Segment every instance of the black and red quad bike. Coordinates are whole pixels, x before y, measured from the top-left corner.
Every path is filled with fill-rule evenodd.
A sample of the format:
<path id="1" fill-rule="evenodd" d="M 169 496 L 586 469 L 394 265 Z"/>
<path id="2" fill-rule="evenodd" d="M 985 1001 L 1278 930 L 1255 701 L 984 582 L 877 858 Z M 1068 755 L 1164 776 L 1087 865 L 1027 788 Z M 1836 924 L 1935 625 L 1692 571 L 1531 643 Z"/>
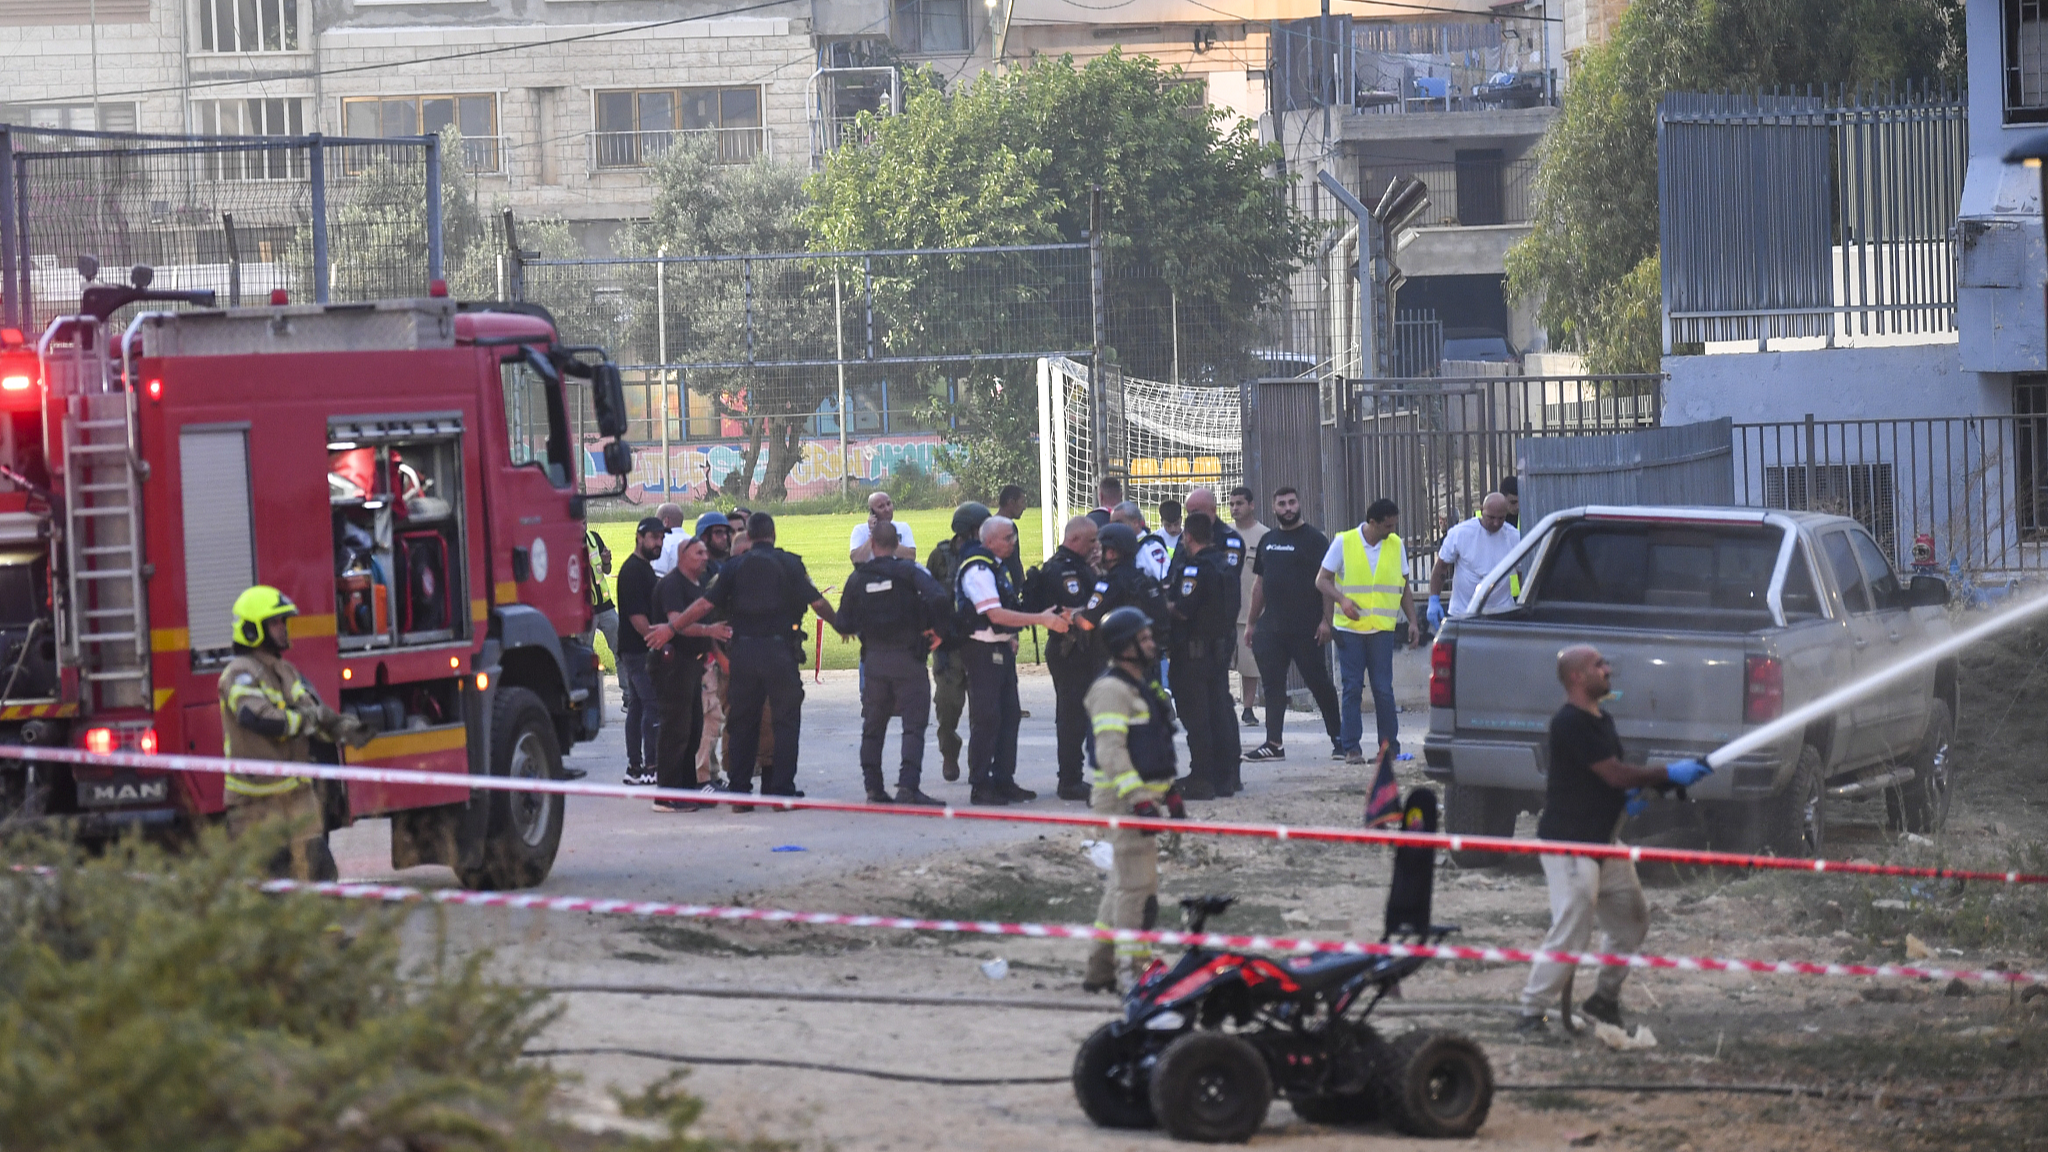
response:
<path id="1" fill-rule="evenodd" d="M 1366 1021 L 1377 1004 L 1427 962 L 1425 958 L 1318 953 L 1277 958 L 1193 946 L 1171 968 L 1157 960 L 1126 996 L 1123 1017 L 1096 1030 L 1080 1047 L 1072 1073 L 1081 1108 L 1098 1125 L 1115 1128 L 1163 1127 L 1175 1138 L 1206 1142 L 1245 1142 L 1262 1124 L 1275 1093 L 1285 1097 L 1299 1116 L 1313 1123 L 1344 1126 L 1381 1121 L 1410 1136 L 1457 1138 L 1475 1134 L 1488 1116 L 1494 1087 L 1491 1068 L 1481 1049 L 1468 1037 L 1424 1028 L 1384 1038 Z M 1435 853 L 1427 848 L 1397 848 L 1382 940 L 1436 944 L 1457 928 L 1430 924 Z M 1419 787 L 1409 795 L 1403 826 L 1416 831 L 1436 831 L 1437 804 L 1433 791 Z M 1234 902 L 1229 895 L 1182 899 L 1188 931 L 1198 932 Z"/>

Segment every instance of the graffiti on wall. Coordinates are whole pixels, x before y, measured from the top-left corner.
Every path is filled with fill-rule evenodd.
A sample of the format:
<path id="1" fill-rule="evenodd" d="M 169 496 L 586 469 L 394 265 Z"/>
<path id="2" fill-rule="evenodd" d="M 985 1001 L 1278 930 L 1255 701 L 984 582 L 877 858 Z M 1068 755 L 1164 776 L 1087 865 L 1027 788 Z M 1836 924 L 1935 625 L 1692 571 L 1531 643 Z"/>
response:
<path id="1" fill-rule="evenodd" d="M 802 442 L 800 457 L 787 478 L 788 499 L 797 500 L 838 494 L 843 475 L 849 474 L 856 485 L 879 486 L 887 481 L 901 463 L 910 463 L 944 483 L 951 483 L 950 476 L 938 470 L 936 452 L 942 441 L 936 434 L 855 438 L 848 443 L 844 465 L 837 437 L 807 439 Z M 744 464 L 745 455 L 743 442 L 676 444 L 670 446 L 667 491 L 664 487 L 660 444 L 635 445 L 635 465 L 627 495 L 628 499 L 671 499 L 701 501 L 715 499 L 728 476 Z M 603 476 L 600 446 L 586 445 L 585 475 Z M 758 485 L 766 475 L 766 447 L 754 470 L 753 483 Z"/>

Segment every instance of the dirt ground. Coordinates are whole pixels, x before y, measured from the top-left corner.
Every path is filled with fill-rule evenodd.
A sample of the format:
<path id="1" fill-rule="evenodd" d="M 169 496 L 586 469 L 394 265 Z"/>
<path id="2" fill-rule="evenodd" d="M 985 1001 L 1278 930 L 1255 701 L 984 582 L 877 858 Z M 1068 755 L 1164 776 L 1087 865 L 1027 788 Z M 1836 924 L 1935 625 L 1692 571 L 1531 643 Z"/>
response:
<path id="1" fill-rule="evenodd" d="M 682 1066 L 709 1105 L 705 1130 L 788 1141 L 806 1149 L 1112 1149 L 1165 1147 L 1164 1135 L 1094 1130 L 1064 1082 L 1078 1041 L 1114 1013 L 1111 1002 L 1079 991 L 1083 943 L 529 913 L 450 911 L 447 924 L 465 941 L 494 945 L 508 975 L 561 991 L 562 1014 L 544 1038 L 550 1048 L 608 1050 L 553 1058 L 584 1077 L 576 1107 L 592 1123 L 615 1114 L 603 1086 L 636 1087 Z M 1485 1046 L 1503 1089 L 1473 1147 L 1524 1149 L 1594 1146 L 1653 1150 L 2048 1149 L 2048 998 L 1958 984 L 1672 972 L 1635 973 L 1623 996 L 1625 1011 L 1656 1034 L 1654 1049 L 1613 1052 L 1590 1038 L 1526 1042 L 1510 1032 L 1523 968 L 1446 962 L 1425 967 L 1379 1024 L 1390 1033 L 1418 1026 L 1462 1030 Z M 1663 869 L 1643 870 L 1653 915 L 1647 951 L 1869 962 L 1923 956 L 1955 966 L 2048 970 L 2048 893 L 1889 880 Z M 1882 803 L 1838 804 L 1829 813 L 1833 855 L 1865 859 L 2048 871 L 2047 634 L 2024 634 L 1967 660 L 1956 800 L 1946 832 L 1923 844 L 1884 831 Z M 1074 829 L 994 849 L 904 859 L 736 896 L 756 906 L 1053 922 L 1090 921 L 1101 880 Z M 1234 892 L 1242 901 L 1216 928 L 1376 939 L 1389 863 L 1384 850 L 1184 836 L 1165 846 L 1162 904 L 1193 893 Z M 1463 942 L 1533 947 L 1549 922 L 1540 870 L 1527 859 L 1484 870 L 1440 866 L 1435 919 L 1463 925 Z M 1228 810 L 1229 818 L 1356 824 L 1363 798 L 1356 782 L 1333 771 Z M 1341 1131 L 1304 1123 L 1277 1101 L 1255 1146 L 1296 1149 L 1422 1146 L 1383 1129 Z M 744 1062 L 786 1061 L 902 1076 L 1024 1082 L 957 1086 Z M 1681 1085 L 1797 1087 L 1814 1095 L 1656 1090 Z M 999 957 L 1009 972 L 992 980 L 982 965 Z"/>

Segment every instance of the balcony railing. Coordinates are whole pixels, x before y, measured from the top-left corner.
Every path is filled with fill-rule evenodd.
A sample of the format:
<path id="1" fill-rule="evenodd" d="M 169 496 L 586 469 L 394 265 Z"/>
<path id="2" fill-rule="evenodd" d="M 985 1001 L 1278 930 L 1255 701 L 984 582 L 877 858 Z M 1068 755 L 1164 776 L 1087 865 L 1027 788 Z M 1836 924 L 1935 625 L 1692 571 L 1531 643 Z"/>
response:
<path id="1" fill-rule="evenodd" d="M 1531 217 L 1536 160 L 1518 160 L 1415 164 L 1366 164 L 1361 171 L 1361 192 L 1368 204 L 1374 201 L 1394 177 L 1405 175 L 1419 179 L 1426 187 L 1430 205 L 1411 225 L 1417 227 L 1441 227 L 1527 224 Z"/>
<path id="2" fill-rule="evenodd" d="M 646 167 L 653 163 L 669 148 L 683 139 L 709 139 L 714 142 L 716 163 L 743 164 L 769 154 L 769 136 L 761 126 L 647 131 L 601 131 L 588 133 L 589 163 L 592 170 Z"/>
<path id="3" fill-rule="evenodd" d="M 418 163 L 418 143 L 400 143 L 395 141 L 390 145 L 350 145 L 334 149 L 335 156 L 344 175 L 359 176 L 371 168 L 380 159 L 393 163 Z M 462 162 L 465 170 L 476 175 L 502 174 L 510 137 L 504 136 L 463 136 L 462 141 Z"/>

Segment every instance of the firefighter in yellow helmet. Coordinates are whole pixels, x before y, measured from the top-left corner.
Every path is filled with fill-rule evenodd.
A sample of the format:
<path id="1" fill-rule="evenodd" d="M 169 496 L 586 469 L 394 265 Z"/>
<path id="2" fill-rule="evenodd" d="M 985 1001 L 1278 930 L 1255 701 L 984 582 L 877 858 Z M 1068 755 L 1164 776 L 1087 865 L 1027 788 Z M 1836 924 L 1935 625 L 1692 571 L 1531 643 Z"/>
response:
<path id="1" fill-rule="evenodd" d="M 234 657 L 220 675 L 219 688 L 226 756 L 236 759 L 312 762 L 310 742 L 315 739 L 361 747 L 371 735 L 359 719 L 328 709 L 282 653 L 290 646 L 287 619 L 298 614 L 295 604 L 274 587 L 259 584 L 243 592 L 232 605 Z M 281 824 L 289 841 L 272 870 L 284 874 L 301 881 L 333 879 L 337 870 L 327 844 L 318 792 L 311 780 L 297 777 L 241 776 L 229 773 L 225 781 L 228 834 L 236 837 L 273 819 Z"/>

